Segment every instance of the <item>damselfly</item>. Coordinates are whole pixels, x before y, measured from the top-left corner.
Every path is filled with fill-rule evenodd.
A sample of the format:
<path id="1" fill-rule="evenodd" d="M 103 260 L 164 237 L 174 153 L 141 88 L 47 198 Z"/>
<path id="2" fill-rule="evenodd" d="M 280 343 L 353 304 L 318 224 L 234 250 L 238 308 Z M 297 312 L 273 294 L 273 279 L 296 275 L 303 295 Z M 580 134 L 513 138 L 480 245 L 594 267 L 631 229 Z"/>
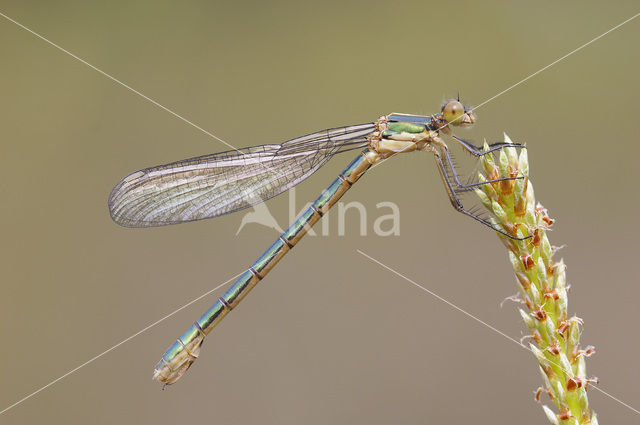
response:
<path id="1" fill-rule="evenodd" d="M 154 372 L 154 379 L 166 384 L 176 382 L 195 361 L 205 338 L 212 330 L 276 264 L 371 166 L 398 153 L 414 151 L 427 151 L 432 153 L 449 198 L 455 209 L 511 238 L 516 237 L 465 208 L 458 195 L 480 185 L 504 179 L 462 184 L 442 135 L 449 135 L 466 150 L 477 157 L 507 146 L 521 147 L 511 143 L 497 143 L 484 150 L 452 134 L 451 126 L 471 126 L 475 120 L 474 112 L 456 100 L 449 100 L 442 107 L 440 113 L 428 116 L 393 113 L 379 118 L 376 122 L 324 130 L 278 144 L 264 145 L 197 157 L 138 171 L 122 179 L 111 192 L 108 202 L 112 219 L 124 227 L 148 227 L 179 223 L 215 217 L 250 207 L 282 193 L 310 176 L 336 154 L 363 148 L 358 155 L 300 216 L 234 283 L 163 355 Z"/>

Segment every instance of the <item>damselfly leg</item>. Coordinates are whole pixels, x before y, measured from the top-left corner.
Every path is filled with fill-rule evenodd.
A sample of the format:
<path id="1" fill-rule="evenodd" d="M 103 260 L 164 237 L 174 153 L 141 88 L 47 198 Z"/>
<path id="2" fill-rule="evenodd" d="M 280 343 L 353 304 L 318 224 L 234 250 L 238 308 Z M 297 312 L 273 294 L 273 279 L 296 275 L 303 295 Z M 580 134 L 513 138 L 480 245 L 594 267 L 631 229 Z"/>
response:
<path id="1" fill-rule="evenodd" d="M 460 179 L 452 160 L 451 155 L 446 145 L 443 141 L 436 141 L 438 148 L 433 151 L 435 160 L 442 180 L 445 186 L 446 191 L 452 205 L 457 211 L 466 215 L 500 233 L 514 240 L 526 240 L 532 236 L 518 237 L 506 232 L 487 219 L 482 217 L 465 207 L 459 196 L 462 193 L 467 192 L 482 185 L 489 184 L 506 180 L 516 180 L 524 177 L 518 176 L 487 180 L 482 182 L 478 182 L 465 184 L 461 183 Z M 496 143 L 489 145 L 489 149 L 483 150 L 472 144 L 454 136 L 453 137 L 458 141 L 470 152 L 476 157 L 480 157 L 499 149 L 506 147 L 523 148 L 523 145 L 514 143 Z"/>
<path id="2" fill-rule="evenodd" d="M 447 146 L 442 142 L 441 150 L 449 167 L 448 168 L 455 183 L 455 193 L 460 193 L 473 190 L 475 188 L 485 184 L 508 180 L 521 179 L 523 176 L 507 177 L 488 180 L 483 182 L 467 183 L 462 183 L 460 179 L 449 150 Z M 471 153 L 476 157 L 480 157 L 500 149 L 508 147 L 523 148 L 524 145 L 513 143 L 508 143 L 502 142 L 490 144 L 489 149 L 484 150 L 462 139 L 452 136 L 459 142 Z M 474 148 L 473 152 L 469 149 L 470 146 Z"/>
<path id="3" fill-rule="evenodd" d="M 488 150 L 485 150 L 481 147 L 477 146 L 472 143 L 452 134 L 451 137 L 457 141 L 462 147 L 474 156 L 479 157 L 500 149 L 508 147 L 522 148 L 526 146 L 516 143 L 501 142 L 490 144 Z"/>

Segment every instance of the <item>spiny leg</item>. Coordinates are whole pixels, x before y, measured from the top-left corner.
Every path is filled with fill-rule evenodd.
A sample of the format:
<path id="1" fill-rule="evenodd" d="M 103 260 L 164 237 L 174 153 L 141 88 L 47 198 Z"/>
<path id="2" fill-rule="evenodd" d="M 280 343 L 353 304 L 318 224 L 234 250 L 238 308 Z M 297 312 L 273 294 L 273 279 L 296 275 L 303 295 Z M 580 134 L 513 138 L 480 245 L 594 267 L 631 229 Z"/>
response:
<path id="1" fill-rule="evenodd" d="M 431 141 L 432 143 L 440 148 L 438 152 L 443 152 L 449 166 L 449 169 L 455 182 L 456 189 L 453 192 L 458 193 L 469 191 L 484 184 L 497 182 L 507 180 L 514 180 L 523 178 L 522 176 L 512 177 L 504 177 L 496 179 L 487 180 L 483 182 L 463 184 L 460 180 L 446 143 L 439 137 L 434 137 Z M 496 144 L 489 145 L 494 147 L 486 151 L 482 151 L 478 156 L 478 157 L 504 147 L 524 147 L 523 145 L 510 143 L 496 143 Z M 440 154 L 439 157 L 442 161 L 442 157 Z"/>
<path id="2" fill-rule="evenodd" d="M 458 137 L 454 135 L 450 136 L 463 146 L 463 148 L 473 155 L 479 157 L 487 154 L 499 149 L 507 147 L 524 148 L 525 146 L 521 144 L 515 143 L 498 142 L 489 145 L 489 149 L 485 151 L 484 149 L 475 145 L 470 142 Z"/>
<path id="3" fill-rule="evenodd" d="M 448 170 L 449 169 L 455 182 L 456 189 L 454 191 L 458 193 L 469 191 L 484 184 L 498 182 L 508 180 L 522 179 L 524 176 L 507 177 L 503 177 L 495 179 L 485 180 L 487 181 L 482 182 L 463 184 L 460 180 L 449 151 L 445 144 L 443 145 L 441 150 L 446 158 L 449 166 Z"/>
<path id="4" fill-rule="evenodd" d="M 457 211 L 462 213 L 485 225 L 495 231 L 515 240 L 525 240 L 531 238 L 531 236 L 523 237 L 522 238 L 514 236 L 497 227 L 489 221 L 476 215 L 465 208 L 455 191 L 447 173 L 447 169 L 439 153 L 433 151 L 435 160 L 436 161 L 441 178 L 445 186 L 446 191 L 452 205 Z M 486 184 L 490 181 L 479 183 L 482 184 Z"/>

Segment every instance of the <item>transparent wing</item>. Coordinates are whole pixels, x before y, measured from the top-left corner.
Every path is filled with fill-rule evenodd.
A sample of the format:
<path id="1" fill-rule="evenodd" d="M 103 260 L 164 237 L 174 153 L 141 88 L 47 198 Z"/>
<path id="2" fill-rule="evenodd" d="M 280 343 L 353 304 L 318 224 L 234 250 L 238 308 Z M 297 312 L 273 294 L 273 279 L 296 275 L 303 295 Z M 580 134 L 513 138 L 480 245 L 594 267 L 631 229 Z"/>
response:
<path id="1" fill-rule="evenodd" d="M 328 161 L 334 154 L 363 147 L 367 144 L 367 137 L 374 129 L 374 123 L 357 125 L 325 130 L 287 141 L 281 144 L 265 145 L 201 156 L 141 170 L 128 175 L 114 187 L 109 197 L 108 203 L 112 219 L 124 227 L 147 227 L 173 224 L 209 218 L 237 211 L 265 201 L 300 183 Z"/>

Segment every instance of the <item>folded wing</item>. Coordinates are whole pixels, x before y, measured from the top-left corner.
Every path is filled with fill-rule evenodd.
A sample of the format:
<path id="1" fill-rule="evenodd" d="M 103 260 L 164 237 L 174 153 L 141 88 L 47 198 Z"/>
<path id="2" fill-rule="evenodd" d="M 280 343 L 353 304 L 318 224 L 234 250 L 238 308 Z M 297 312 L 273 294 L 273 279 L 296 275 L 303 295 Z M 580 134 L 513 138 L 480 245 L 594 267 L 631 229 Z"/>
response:
<path id="1" fill-rule="evenodd" d="M 125 177 L 113 189 L 109 197 L 108 203 L 112 219 L 120 225 L 127 227 L 147 227 L 173 224 L 209 218 L 237 211 L 265 201 L 300 183 L 328 161 L 334 154 L 367 146 L 367 137 L 374 129 L 374 123 L 364 124 L 325 130 L 290 140 L 281 144 L 263 145 L 196 157 L 137 171 Z"/>

